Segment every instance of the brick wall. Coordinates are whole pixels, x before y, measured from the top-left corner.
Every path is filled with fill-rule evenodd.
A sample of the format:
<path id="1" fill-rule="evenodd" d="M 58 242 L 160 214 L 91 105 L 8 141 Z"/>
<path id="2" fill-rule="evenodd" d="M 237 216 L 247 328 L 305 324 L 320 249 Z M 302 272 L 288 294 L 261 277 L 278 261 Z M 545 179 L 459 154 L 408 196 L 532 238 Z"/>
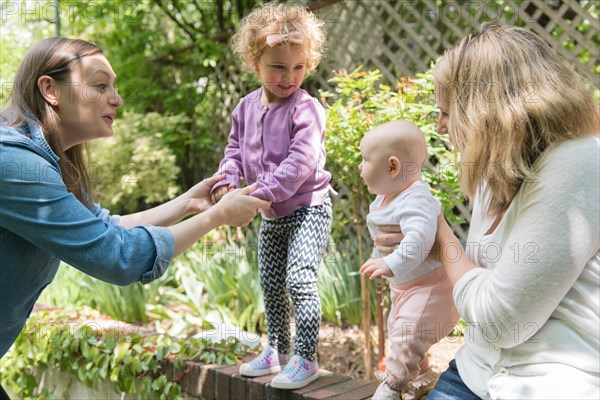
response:
<path id="1" fill-rule="evenodd" d="M 176 368 L 171 365 L 167 367 L 167 375 L 170 380 L 178 381 L 181 385 L 184 392 L 193 397 L 200 397 L 207 400 L 271 400 L 334 399 L 355 400 L 370 399 L 379 384 L 371 381 L 353 379 L 347 376 L 336 375 L 326 370 L 320 370 L 321 377 L 304 388 L 291 391 L 271 388 L 270 382 L 274 375 L 255 378 L 242 377 L 238 373 L 239 366 L 204 364 L 189 361 L 185 367 Z"/>

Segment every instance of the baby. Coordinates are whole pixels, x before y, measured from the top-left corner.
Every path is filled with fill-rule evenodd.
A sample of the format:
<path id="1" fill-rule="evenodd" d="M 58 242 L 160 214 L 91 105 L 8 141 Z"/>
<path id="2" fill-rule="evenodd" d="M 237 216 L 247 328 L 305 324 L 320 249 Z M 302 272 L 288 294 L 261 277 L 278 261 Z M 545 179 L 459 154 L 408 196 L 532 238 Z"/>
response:
<path id="1" fill-rule="evenodd" d="M 430 368 L 426 353 L 429 348 L 452 330 L 458 318 L 452 296 L 452 287 L 440 262 L 426 259 L 435 240 L 438 216 L 442 210 L 440 204 L 432 195 L 427 184 L 421 181 L 421 168 L 427 157 L 427 147 L 425 139 L 419 128 L 409 121 L 392 121 L 376 127 L 364 136 L 360 145 L 362 161 L 359 167 L 362 178 L 370 192 L 377 195 L 370 208 L 366 223 L 372 238 L 379 233 L 378 226 L 395 224 L 401 227 L 404 238 L 392 254 L 381 256 L 375 248 L 371 257 L 360 268 L 361 273 L 371 278 L 384 277 L 389 280 L 392 299 L 388 323 L 388 332 L 391 344 L 391 354 L 385 359 L 386 375 L 372 399 L 401 399 L 404 392 L 406 399 L 418 399 L 433 388 L 439 375 Z"/>

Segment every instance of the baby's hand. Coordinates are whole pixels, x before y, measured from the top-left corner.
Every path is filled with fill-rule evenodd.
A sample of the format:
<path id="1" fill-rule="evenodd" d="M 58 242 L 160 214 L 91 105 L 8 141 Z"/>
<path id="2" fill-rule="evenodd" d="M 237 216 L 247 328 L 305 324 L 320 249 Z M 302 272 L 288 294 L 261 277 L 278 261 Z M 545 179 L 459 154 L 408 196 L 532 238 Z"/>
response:
<path id="1" fill-rule="evenodd" d="M 381 257 L 376 259 L 370 258 L 360 267 L 360 271 L 362 275 L 370 276 L 370 279 L 374 279 L 381 276 L 389 278 L 393 277 L 393 273 L 386 263 Z"/>
<path id="2" fill-rule="evenodd" d="M 233 189 L 226 185 L 225 185 L 216 189 L 211 195 L 211 199 L 213 203 L 214 204 L 218 203 L 225 194 L 226 194 Z"/>

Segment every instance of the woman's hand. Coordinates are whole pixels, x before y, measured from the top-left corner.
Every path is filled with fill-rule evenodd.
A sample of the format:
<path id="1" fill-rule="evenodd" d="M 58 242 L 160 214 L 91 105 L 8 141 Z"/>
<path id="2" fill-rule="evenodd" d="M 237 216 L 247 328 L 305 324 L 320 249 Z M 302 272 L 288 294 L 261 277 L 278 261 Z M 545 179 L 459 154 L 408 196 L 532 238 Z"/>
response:
<path id="1" fill-rule="evenodd" d="M 384 256 L 392 253 L 404 238 L 400 227 L 396 225 L 381 225 L 377 227 L 381 233 L 375 236 L 374 241 L 375 247 L 382 256 Z M 435 242 L 432 248 L 426 258 L 427 261 L 439 261 L 439 242 L 440 226 L 443 231 L 453 232 L 444 218 L 443 214 L 438 215 L 438 229 Z"/>
<path id="2" fill-rule="evenodd" d="M 207 210 L 209 208 L 214 204 L 211 198 L 211 190 L 213 186 L 225 178 L 225 174 L 216 174 L 211 177 L 203 180 L 191 188 L 181 196 L 187 198 L 186 215 L 192 213 L 200 213 Z"/>
<path id="3" fill-rule="evenodd" d="M 403 240 L 404 236 L 401 231 L 401 228 L 397 225 L 381 225 L 377 227 L 381 233 L 374 237 L 374 243 L 375 247 L 382 256 L 392 253 L 399 244 Z"/>
<path id="4" fill-rule="evenodd" d="M 260 208 L 269 208 L 272 203 L 247 195 L 257 188 L 256 184 L 244 188 L 233 190 L 224 196 L 221 201 L 207 210 L 169 227 L 175 239 L 175 245 L 173 255 L 176 256 L 192 245 L 211 230 L 225 224 L 235 226 L 247 226 L 255 216 Z M 204 207 L 210 195 L 210 189 L 214 183 L 220 181 L 221 176 L 215 176 L 196 185 L 193 189 L 197 189 L 194 196 L 198 201 L 198 209 Z"/>
<path id="5" fill-rule="evenodd" d="M 256 215 L 259 209 L 263 208 L 265 209 L 271 207 L 271 202 L 256 198 L 248 195 L 257 188 L 257 182 L 251 185 L 240 189 L 232 190 L 223 196 L 219 202 L 214 206 L 219 208 L 224 218 L 224 224 L 241 227 L 248 225 Z"/>
<path id="6" fill-rule="evenodd" d="M 210 192 L 213 186 L 220 181 L 225 178 L 225 174 L 215 174 L 215 175 L 200 182 L 178 197 L 151 209 L 142 211 L 132 214 L 120 216 L 119 225 L 126 228 L 131 228 L 141 225 L 171 226 L 190 214 L 197 213 L 201 213 L 213 206 L 210 196 Z"/>

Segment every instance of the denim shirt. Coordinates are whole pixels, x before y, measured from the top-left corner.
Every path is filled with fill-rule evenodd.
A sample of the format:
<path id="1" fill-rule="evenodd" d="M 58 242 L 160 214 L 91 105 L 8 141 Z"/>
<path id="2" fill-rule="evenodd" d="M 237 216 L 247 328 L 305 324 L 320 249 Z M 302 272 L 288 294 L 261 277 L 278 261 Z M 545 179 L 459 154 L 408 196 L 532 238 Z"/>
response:
<path id="1" fill-rule="evenodd" d="M 143 226 L 127 229 L 118 225 L 119 217 L 111 215 L 95 203 L 90 211 L 68 191 L 62 179 L 57 157 L 46 141 L 39 125 L 29 124 L 27 128 L 0 127 L 0 358 L 5 354 L 22 329 L 37 299 L 45 287 L 53 280 L 61 260 L 87 274 L 107 282 L 119 285 L 128 285 L 138 281 L 145 284 L 162 276 L 174 255 L 174 237 L 168 229 L 163 227 Z"/>

